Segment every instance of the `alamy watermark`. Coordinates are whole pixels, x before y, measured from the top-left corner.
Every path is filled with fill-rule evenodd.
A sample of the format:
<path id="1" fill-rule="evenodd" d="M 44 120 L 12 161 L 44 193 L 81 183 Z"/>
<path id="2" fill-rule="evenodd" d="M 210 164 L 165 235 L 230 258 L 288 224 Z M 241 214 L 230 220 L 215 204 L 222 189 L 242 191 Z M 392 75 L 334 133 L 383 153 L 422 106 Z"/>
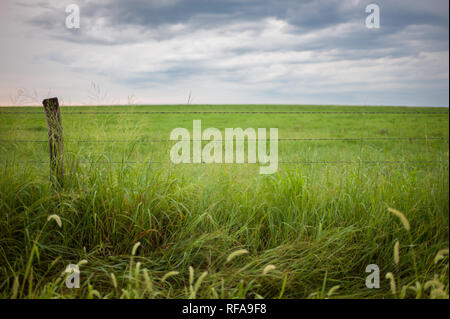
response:
<path id="1" fill-rule="evenodd" d="M 68 29 L 79 29 L 80 27 L 80 9 L 78 5 L 74 4 L 71 4 L 66 7 L 65 12 L 70 14 L 66 17 L 65 24 Z"/>
<path id="2" fill-rule="evenodd" d="M 65 272 L 70 274 L 69 275 L 66 279 L 65 283 L 67 288 L 71 289 L 74 288 L 80 288 L 80 270 L 78 265 L 74 264 L 70 264 L 66 267 Z"/>
<path id="3" fill-rule="evenodd" d="M 367 28 L 372 29 L 376 29 L 380 28 L 380 7 L 376 4 L 369 4 L 368 6 L 367 4 L 365 11 L 370 14 L 366 17 L 366 19 L 365 23 Z"/>
<path id="4" fill-rule="evenodd" d="M 371 289 L 376 288 L 376 289 L 380 288 L 380 270 L 377 264 L 370 264 L 365 268 L 366 273 L 370 273 L 366 278 L 366 279 L 365 283 L 367 288 Z"/>
<path id="5" fill-rule="evenodd" d="M 259 163 L 269 165 L 260 167 L 260 174 L 274 174 L 278 169 L 278 128 L 270 128 L 269 150 L 267 139 L 266 128 L 248 128 L 244 130 L 240 128 L 225 128 L 224 139 L 222 133 L 219 129 L 213 127 L 205 129 L 202 133 L 201 120 L 193 120 L 192 150 L 192 157 L 191 154 L 191 134 L 186 128 L 174 128 L 170 134 L 170 141 L 178 141 L 170 151 L 170 159 L 174 164 L 185 163 L 235 163 L 240 164 L 245 163 L 245 140 L 247 139 L 248 150 L 247 157 L 247 163 L 257 163 L 257 158 Z M 202 141 L 210 141 L 205 145 L 202 149 Z M 225 150 L 223 155 L 223 143 L 225 143 Z"/>

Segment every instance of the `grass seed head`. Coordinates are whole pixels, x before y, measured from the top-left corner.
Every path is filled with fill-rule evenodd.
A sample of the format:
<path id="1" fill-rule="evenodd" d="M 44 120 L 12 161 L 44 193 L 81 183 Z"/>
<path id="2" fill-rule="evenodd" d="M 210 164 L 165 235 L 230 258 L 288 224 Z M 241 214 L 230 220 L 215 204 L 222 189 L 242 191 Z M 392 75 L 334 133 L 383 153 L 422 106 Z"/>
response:
<path id="1" fill-rule="evenodd" d="M 194 270 L 192 266 L 189 266 L 189 284 L 192 286 L 194 279 Z"/>
<path id="2" fill-rule="evenodd" d="M 337 286 L 334 286 L 328 291 L 327 296 L 329 297 L 333 295 L 335 291 L 337 291 L 340 287 L 340 285 L 335 285 Z"/>
<path id="3" fill-rule="evenodd" d="M 441 260 L 445 257 L 444 256 L 449 254 L 449 249 L 441 249 L 443 250 L 439 250 L 434 259 L 434 263 L 436 264 Z"/>
<path id="4" fill-rule="evenodd" d="M 161 282 L 163 282 L 168 279 L 168 278 L 179 274 L 179 272 L 177 271 L 171 271 L 167 273 L 162 277 Z"/>
<path id="5" fill-rule="evenodd" d="M 394 248 L 394 261 L 396 265 L 398 265 L 400 260 L 400 256 L 399 252 L 400 246 L 398 239 L 395 243 Z"/>
<path id="6" fill-rule="evenodd" d="M 81 266 L 86 264 L 89 262 L 85 259 L 83 259 L 76 264 L 79 266 Z"/>
<path id="7" fill-rule="evenodd" d="M 207 276 L 208 272 L 206 271 L 204 272 L 203 272 L 197 280 L 195 284 L 194 289 L 195 291 L 199 291 L 198 290 L 205 277 Z"/>
<path id="8" fill-rule="evenodd" d="M 138 275 L 140 271 L 141 263 L 142 262 L 137 262 L 136 264 L 135 271 L 136 275 Z"/>
<path id="9" fill-rule="evenodd" d="M 395 278 L 393 274 L 394 273 L 388 272 L 386 275 L 386 279 L 389 279 L 390 281 L 390 285 L 391 291 L 393 295 L 396 295 L 396 285 Z"/>
<path id="10" fill-rule="evenodd" d="M 410 225 L 408 219 L 405 217 L 403 213 L 397 210 L 392 208 L 388 208 L 388 209 L 390 212 L 398 217 L 406 230 L 409 231 L 410 231 Z"/>
<path id="11" fill-rule="evenodd" d="M 226 262 L 227 263 L 229 262 L 236 257 L 246 254 L 250 253 L 245 249 L 240 249 L 238 250 L 237 250 L 233 252 L 227 257 Z"/>
<path id="12" fill-rule="evenodd" d="M 271 271 L 277 268 L 275 267 L 277 266 L 275 266 L 271 264 L 270 264 L 266 266 L 263 271 L 263 275 L 266 275 Z"/>
<path id="13" fill-rule="evenodd" d="M 58 215 L 54 214 L 48 216 L 47 221 L 54 220 L 60 228 L 62 227 L 62 223 L 61 219 Z"/>
<path id="14" fill-rule="evenodd" d="M 138 248 L 141 244 L 140 242 L 136 242 L 133 247 L 132 249 L 132 253 L 133 257 L 135 255 Z"/>
<path id="15" fill-rule="evenodd" d="M 143 269 L 144 278 L 146 285 L 148 291 L 152 291 L 152 282 L 149 276 L 148 272 L 146 268 Z"/>
<path id="16" fill-rule="evenodd" d="M 110 275 L 111 276 L 111 280 L 115 289 L 117 289 L 118 285 L 117 286 L 117 281 L 115 276 L 112 272 Z"/>

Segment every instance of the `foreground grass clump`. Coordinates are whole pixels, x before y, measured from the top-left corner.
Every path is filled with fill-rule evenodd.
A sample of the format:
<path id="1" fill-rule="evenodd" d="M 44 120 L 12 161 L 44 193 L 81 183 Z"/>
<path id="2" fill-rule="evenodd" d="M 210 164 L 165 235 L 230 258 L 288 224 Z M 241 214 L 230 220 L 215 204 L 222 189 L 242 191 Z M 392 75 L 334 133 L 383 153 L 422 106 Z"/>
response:
<path id="1" fill-rule="evenodd" d="M 343 166 L 301 166 L 280 171 L 277 175 L 241 179 L 244 168 L 225 167 L 199 175 L 168 167 L 159 169 L 146 165 L 80 164 L 75 158 L 68 162 L 63 188 L 54 191 L 48 178 L 36 168 L 11 164 L 0 169 L 0 297 L 5 298 L 279 298 L 335 297 L 340 298 L 449 297 L 448 257 L 442 249 L 448 248 L 449 225 L 448 186 L 448 163 L 416 169 L 402 165 Z M 81 273 L 80 289 L 65 288 L 66 265 L 79 263 Z M 366 267 L 375 263 L 380 267 L 381 289 L 369 289 L 365 287 Z M 402 212 L 410 227 L 407 231 L 399 226 L 398 218 L 389 211 L 390 207 Z M 397 287 L 408 286 L 401 293 L 391 290 L 394 273 Z"/>

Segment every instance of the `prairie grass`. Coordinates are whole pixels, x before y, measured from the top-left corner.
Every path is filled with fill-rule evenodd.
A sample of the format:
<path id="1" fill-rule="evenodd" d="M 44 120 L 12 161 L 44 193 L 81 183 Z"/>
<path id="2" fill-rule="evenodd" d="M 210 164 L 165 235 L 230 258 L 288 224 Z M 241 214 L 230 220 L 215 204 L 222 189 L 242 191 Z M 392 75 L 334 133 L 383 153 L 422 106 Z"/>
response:
<path id="1" fill-rule="evenodd" d="M 65 139 L 65 175 L 63 189 L 54 190 L 48 177 L 47 144 L 14 142 L 20 139 L 46 140 L 45 119 L 40 115 L 0 114 L 0 139 L 12 142 L 0 144 L 2 150 L 0 172 L 0 298 L 385 298 L 448 297 L 449 176 L 448 169 L 448 115 L 366 115 L 364 137 L 391 136 L 442 137 L 444 140 L 378 141 L 334 142 L 280 142 L 280 160 L 311 161 L 356 160 L 356 164 L 281 165 L 277 173 L 269 176 L 258 175 L 258 165 L 171 165 L 164 162 L 172 143 L 138 143 L 140 139 L 168 138 L 170 130 L 176 127 L 191 128 L 194 115 L 161 116 L 63 114 L 75 108 L 62 108 Z M 293 120 L 283 115 L 233 118 L 229 115 L 209 115 L 202 119 L 203 127 L 279 127 L 280 137 L 361 137 L 361 121 L 358 115 L 313 115 Z M 378 264 L 381 274 L 381 289 L 368 289 L 365 285 L 367 264 Z M 78 264 L 80 268 L 80 289 L 68 289 L 65 285 L 67 264 Z M 133 143 L 82 143 L 80 140 L 133 140 Z M 181 109 L 210 110 L 214 107 L 190 106 Z M 405 162 L 363 164 L 364 160 Z M 348 110 L 348 107 L 323 107 L 327 110 Z M 165 107 L 142 107 L 142 110 L 161 110 Z M 123 108 L 106 107 L 100 110 L 131 110 Z M 274 110 L 269 106 L 258 106 L 259 110 Z M 246 106 L 244 110 L 254 110 L 257 106 Z M 293 107 L 279 107 L 290 111 Z"/>

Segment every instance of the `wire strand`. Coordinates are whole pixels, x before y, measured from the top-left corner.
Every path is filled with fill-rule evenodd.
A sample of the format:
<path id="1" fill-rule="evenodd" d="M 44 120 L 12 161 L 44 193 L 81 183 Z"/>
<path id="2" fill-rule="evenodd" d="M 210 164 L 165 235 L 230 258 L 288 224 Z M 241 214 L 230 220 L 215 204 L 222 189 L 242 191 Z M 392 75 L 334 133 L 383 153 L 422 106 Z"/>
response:
<path id="1" fill-rule="evenodd" d="M 278 141 L 360 141 L 361 139 L 366 140 L 406 140 L 410 141 L 415 140 L 442 140 L 447 141 L 450 139 L 447 137 L 362 137 L 356 137 L 354 138 L 347 137 L 343 138 L 279 138 Z M 144 139 L 142 140 L 65 140 L 64 143 L 154 143 L 177 142 L 181 140 L 159 139 Z M 0 140 L 0 143 L 48 143 L 48 140 Z M 226 141 L 258 141 L 258 139 L 234 139 L 232 140 L 223 140 Z M 207 141 L 209 140 L 204 140 L 190 139 L 189 141 Z"/>
<path id="2" fill-rule="evenodd" d="M 434 115 L 438 114 L 441 115 L 449 115 L 449 112 L 441 112 L 409 111 L 340 111 L 65 111 L 61 110 L 61 115 L 70 114 L 110 114 L 161 114 L 159 115 L 166 114 L 398 114 L 409 115 L 420 114 L 425 115 L 429 114 Z M 0 111 L 0 114 L 39 114 L 44 115 L 43 112 L 12 111 Z"/>

